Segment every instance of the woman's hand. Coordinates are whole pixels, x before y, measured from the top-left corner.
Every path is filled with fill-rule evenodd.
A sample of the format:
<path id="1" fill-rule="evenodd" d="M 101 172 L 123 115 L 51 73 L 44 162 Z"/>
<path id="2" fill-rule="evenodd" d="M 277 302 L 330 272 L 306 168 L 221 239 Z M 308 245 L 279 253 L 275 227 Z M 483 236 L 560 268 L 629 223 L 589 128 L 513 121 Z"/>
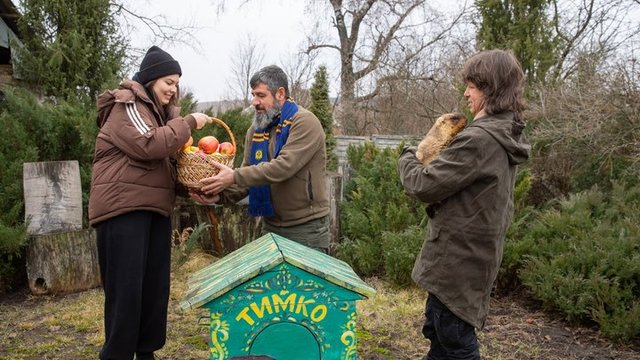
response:
<path id="1" fill-rule="evenodd" d="M 212 122 L 212 119 L 207 115 L 203 113 L 192 113 L 191 115 L 195 118 L 197 126 L 196 127 L 197 129 L 201 129 L 207 124 Z"/>

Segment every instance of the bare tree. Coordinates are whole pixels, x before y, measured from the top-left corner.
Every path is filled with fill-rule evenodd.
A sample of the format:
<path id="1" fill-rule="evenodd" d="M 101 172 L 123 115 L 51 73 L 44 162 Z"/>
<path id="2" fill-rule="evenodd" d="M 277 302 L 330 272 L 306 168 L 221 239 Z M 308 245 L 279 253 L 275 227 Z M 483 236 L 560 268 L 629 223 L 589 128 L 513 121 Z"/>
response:
<path id="1" fill-rule="evenodd" d="M 114 15 L 119 16 L 124 23 L 136 27 L 136 22 L 150 30 L 153 37 L 157 40 L 167 43 L 191 43 L 195 41 L 196 46 L 199 43 L 193 33 L 193 31 L 199 28 L 190 21 L 181 24 L 171 23 L 165 16 L 148 14 L 136 10 L 130 7 L 128 0 L 112 0 L 110 4 L 113 10 Z"/>
<path id="2" fill-rule="evenodd" d="M 335 122 L 347 134 L 363 134 L 367 132 L 392 128 L 398 131 L 404 127 L 395 127 L 391 124 L 379 125 L 380 120 L 387 120 L 396 109 L 390 108 L 383 114 L 377 112 L 382 100 L 379 95 L 400 87 L 413 89 L 411 93 L 418 94 L 422 86 L 438 77 L 441 84 L 449 82 L 440 78 L 445 75 L 429 73 L 437 68 L 423 66 L 424 58 L 432 62 L 435 58 L 434 53 L 441 54 L 448 50 L 442 46 L 454 45 L 457 52 L 461 47 L 472 48 L 467 41 L 464 45 L 456 44 L 450 38 L 451 32 L 463 23 L 463 16 L 467 13 L 465 5 L 453 12 L 453 16 L 446 16 L 434 10 L 426 0 L 307 0 L 308 11 L 316 20 L 315 26 L 307 31 L 306 54 L 314 57 L 325 50 L 330 50 L 339 60 L 335 76 L 339 79 L 340 86 L 334 117 Z M 312 74 L 307 70 L 318 60 L 314 58 L 304 59 L 294 56 L 284 65 L 291 78 L 292 89 L 298 101 L 304 103 L 303 91 L 297 91 L 306 84 L 295 74 Z M 214 0 L 220 12 L 225 12 L 227 0 Z M 242 0 L 238 6 L 246 5 L 255 0 Z M 328 22 L 335 32 L 326 31 Z M 442 106 L 430 106 L 435 109 Z"/>
<path id="3" fill-rule="evenodd" d="M 315 63 L 317 55 L 294 50 L 280 57 L 280 65 L 288 76 L 291 96 L 299 103 L 305 106 L 309 101 L 308 86 L 313 77 Z M 233 64 L 234 82 L 232 86 L 238 94 L 242 94 L 246 105 L 248 105 L 249 83 L 250 76 L 257 70 L 264 57 L 264 53 L 263 48 L 257 48 L 256 43 L 252 38 L 246 43 L 241 45 L 234 56 Z M 218 15 L 223 14 L 227 9 L 228 3 L 230 3 L 239 8 L 254 3 L 258 2 L 254 0 L 244 0 L 236 2 L 232 2 L 225 0 L 214 0 L 212 1 L 216 6 Z"/>
<path id="4" fill-rule="evenodd" d="M 361 134 L 364 129 L 356 124 L 356 109 L 358 105 L 370 101 L 379 94 L 385 83 L 403 80 L 423 80 L 429 76 L 411 79 L 408 73 L 401 71 L 400 65 L 424 55 L 430 48 L 443 39 L 462 17 L 464 10 L 450 21 L 442 21 L 446 19 L 429 7 L 426 0 L 355 0 L 346 2 L 341 0 L 327 0 L 333 11 L 333 24 L 338 36 L 338 42 L 324 41 L 315 36 L 309 38 L 308 53 L 322 49 L 330 49 L 338 52 L 340 59 L 340 86 L 339 99 L 334 118 L 347 134 Z M 385 76 L 376 76 L 379 69 L 387 69 Z"/>
<path id="5" fill-rule="evenodd" d="M 405 69 L 393 69 L 407 75 L 407 80 L 386 81 L 375 98 L 365 103 L 362 113 L 367 114 L 368 124 L 360 121 L 359 127 L 366 126 L 366 133 L 393 134 L 409 134 L 424 135 L 438 117 L 444 113 L 463 111 L 466 107 L 466 102 L 461 102 L 462 96 L 457 75 L 464 61 L 474 49 L 457 49 L 447 41 L 428 57 L 424 57 L 415 63 L 407 63 Z M 422 75 L 422 79 L 418 80 L 422 74 L 432 74 L 428 76 Z"/>
<path id="6" fill-rule="evenodd" d="M 303 106 L 308 106 L 310 101 L 309 86 L 310 83 L 313 79 L 315 70 L 314 66 L 316 59 L 316 54 L 308 55 L 303 52 L 298 52 L 293 56 L 287 56 L 280 59 L 282 67 L 289 78 L 289 86 L 291 94 L 295 101 Z"/>
<path id="7" fill-rule="evenodd" d="M 603 61 L 615 55 L 627 44 L 640 41 L 640 23 L 638 19 L 638 12 L 631 1 L 625 0 L 587 0 L 583 1 L 563 0 L 555 0 L 552 2 L 553 16 L 560 20 L 556 22 L 556 41 L 560 43 L 561 51 L 555 64 L 554 79 L 565 79 L 575 73 L 581 61 L 585 54 L 598 57 Z M 637 4 L 639 0 L 632 0 Z"/>
<path id="8" fill-rule="evenodd" d="M 126 39 L 133 32 L 138 31 L 142 28 L 146 28 L 150 32 L 150 36 L 153 42 L 161 46 L 168 44 L 185 44 L 197 50 L 201 45 L 195 34 L 200 27 L 194 24 L 193 19 L 188 19 L 183 22 L 173 22 L 173 19 L 169 19 L 165 16 L 137 9 L 133 6 L 140 3 L 132 0 L 110 0 L 110 7 L 112 16 L 120 22 L 122 26 L 122 31 Z M 144 55 L 147 49 L 132 48 L 128 46 L 131 53 L 136 55 L 128 58 L 123 67 L 126 69 L 132 68 L 133 64 L 138 62 L 137 57 Z M 153 9 L 153 7 L 145 7 L 145 9 Z"/>
<path id="9" fill-rule="evenodd" d="M 256 39 L 247 34 L 245 42 L 239 43 L 234 54 L 231 58 L 231 72 L 232 78 L 229 85 L 235 95 L 242 100 L 243 107 L 249 107 L 251 94 L 250 81 L 251 77 L 262 65 L 264 58 L 264 46 L 258 46 Z"/>

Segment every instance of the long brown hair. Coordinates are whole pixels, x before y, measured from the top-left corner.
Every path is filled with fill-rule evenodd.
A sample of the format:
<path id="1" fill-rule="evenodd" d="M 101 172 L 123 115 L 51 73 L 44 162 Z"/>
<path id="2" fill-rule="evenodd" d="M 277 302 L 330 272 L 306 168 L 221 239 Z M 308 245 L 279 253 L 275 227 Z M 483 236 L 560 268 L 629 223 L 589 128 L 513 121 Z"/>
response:
<path id="1" fill-rule="evenodd" d="M 482 91 L 485 97 L 484 104 L 484 110 L 489 114 L 496 114 L 508 111 L 512 111 L 516 114 L 516 118 L 521 119 L 521 114 L 525 107 L 525 102 L 523 93 L 524 87 L 524 73 L 520 64 L 514 55 L 510 50 L 505 50 L 495 49 L 480 52 L 474 55 L 469 59 L 466 62 L 461 73 L 462 81 L 473 83 L 478 89 Z"/>

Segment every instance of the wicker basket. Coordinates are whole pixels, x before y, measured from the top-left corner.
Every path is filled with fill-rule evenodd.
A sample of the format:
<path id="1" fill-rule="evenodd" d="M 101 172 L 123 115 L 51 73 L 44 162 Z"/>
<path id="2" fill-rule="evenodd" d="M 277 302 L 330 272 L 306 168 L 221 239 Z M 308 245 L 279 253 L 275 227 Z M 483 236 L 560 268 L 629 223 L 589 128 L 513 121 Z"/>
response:
<path id="1" fill-rule="evenodd" d="M 194 153 L 179 151 L 177 155 L 177 178 L 180 183 L 189 188 L 198 189 L 202 187 L 200 180 L 204 178 L 212 176 L 218 173 L 218 169 L 212 163 L 221 163 L 232 168 L 237 146 L 236 141 L 234 136 L 230 129 L 222 120 L 211 117 L 213 122 L 223 127 L 228 133 L 234 148 L 234 154 L 230 155 L 216 152 L 211 154 Z"/>

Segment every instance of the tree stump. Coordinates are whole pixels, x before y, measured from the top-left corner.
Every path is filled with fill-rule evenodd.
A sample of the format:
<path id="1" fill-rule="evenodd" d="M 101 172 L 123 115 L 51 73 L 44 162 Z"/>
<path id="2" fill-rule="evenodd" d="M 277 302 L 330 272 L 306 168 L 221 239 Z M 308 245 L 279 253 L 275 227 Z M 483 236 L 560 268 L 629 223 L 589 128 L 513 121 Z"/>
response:
<path id="1" fill-rule="evenodd" d="M 247 204 L 231 204 L 222 206 L 209 206 L 195 205 L 198 223 L 207 223 L 213 226 L 202 233 L 200 240 L 200 244 L 204 250 L 219 256 L 225 255 L 241 247 L 251 241 L 260 236 L 261 226 L 261 219 L 247 215 Z"/>
<path id="2" fill-rule="evenodd" d="M 82 196 L 78 161 L 59 161 L 53 162 L 23 163 L 23 175 L 25 206 L 25 220 L 29 237 L 26 263 L 29 286 L 33 294 L 64 293 L 84 290 L 98 286 L 100 281 L 95 232 L 91 229 L 82 230 Z"/>
<path id="3" fill-rule="evenodd" d="M 248 205 L 244 204 L 234 204 L 217 209 L 215 215 L 219 218 L 217 230 L 221 237 L 224 245 L 225 253 L 226 254 L 238 249 L 248 243 L 259 237 L 261 233 L 261 229 L 262 219 L 250 216 L 247 209 Z"/>
<path id="4" fill-rule="evenodd" d="M 29 287 L 32 293 L 38 295 L 57 293 L 67 293 L 81 291 L 100 286 L 100 279 L 95 232 L 92 228 L 73 232 L 62 232 L 53 234 L 33 235 L 29 236 L 29 246 L 27 252 L 27 271 Z"/>
<path id="5" fill-rule="evenodd" d="M 82 229 L 82 194 L 78 161 L 58 161 L 54 162 L 23 163 L 23 177 L 25 208 L 25 218 L 28 234 L 45 234 L 63 231 L 74 231 Z"/>

